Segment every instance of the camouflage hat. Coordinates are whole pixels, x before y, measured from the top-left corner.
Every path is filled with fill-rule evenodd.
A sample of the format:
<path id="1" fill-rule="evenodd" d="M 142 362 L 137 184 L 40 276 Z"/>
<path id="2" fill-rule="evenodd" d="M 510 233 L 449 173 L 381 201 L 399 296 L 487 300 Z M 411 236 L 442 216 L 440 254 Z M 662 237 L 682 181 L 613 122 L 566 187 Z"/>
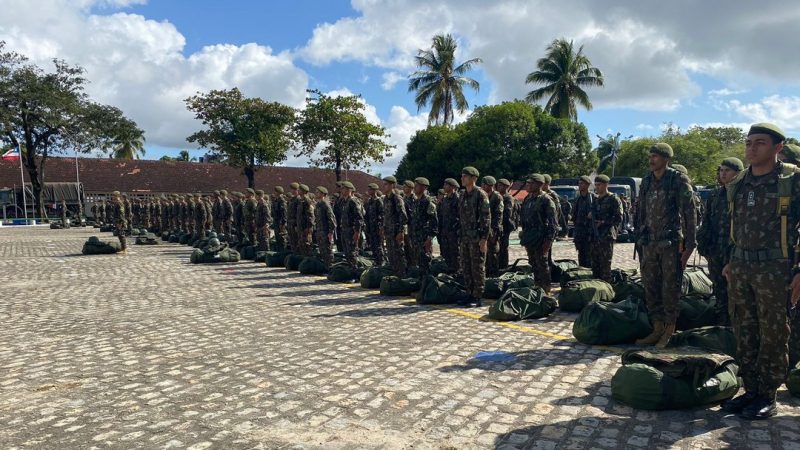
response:
<path id="1" fill-rule="evenodd" d="M 296 182 L 293 182 L 289 184 L 290 189 L 297 190 L 295 189 L 299 189 L 300 185 L 300 184 Z"/>
<path id="2" fill-rule="evenodd" d="M 113 191 L 112 194 L 114 196 L 119 196 L 122 194 L 118 191 Z"/>
<path id="3" fill-rule="evenodd" d="M 349 181 L 343 181 L 341 182 L 340 183 L 341 187 L 353 190 L 355 189 L 354 185 Z"/>
<path id="4" fill-rule="evenodd" d="M 246 191 L 247 194 L 254 195 L 256 194 L 256 192 L 255 190 L 251 188 L 247 188 Z"/>
<path id="5" fill-rule="evenodd" d="M 397 181 L 396 177 L 392 176 L 386 176 L 388 177 L 384 177 L 382 180 L 389 183 L 392 183 L 396 184 L 397 182 Z"/>
<path id="6" fill-rule="evenodd" d="M 442 195 L 446 193 L 445 192 L 444 189 L 439 189 L 437 192 L 438 195 Z"/>
<path id="7" fill-rule="evenodd" d="M 595 183 L 605 183 L 605 184 L 609 183 L 610 180 L 608 176 L 603 174 L 602 174 L 595 177 Z"/>
<path id="8" fill-rule="evenodd" d="M 672 164 L 671 167 L 681 173 L 688 176 L 688 169 L 684 166 L 680 164 Z"/>
<path id="9" fill-rule="evenodd" d="M 588 184 L 591 184 L 591 178 L 588 176 L 584 175 L 579 178 L 579 181 L 584 182 Z"/>
<path id="10" fill-rule="evenodd" d="M 469 166 L 462 168 L 462 175 L 467 175 L 477 177 L 481 174 L 479 172 L 475 167 Z"/>
<path id="11" fill-rule="evenodd" d="M 452 186 L 456 188 L 460 187 L 458 181 L 452 178 L 448 178 L 444 180 L 444 184 Z"/>
<path id="12" fill-rule="evenodd" d="M 786 162 L 797 165 L 800 164 L 800 146 L 793 144 L 785 144 L 780 154 Z"/>
<path id="13" fill-rule="evenodd" d="M 378 190 L 379 188 L 377 184 L 375 183 L 369 183 L 368 186 L 368 188 L 374 190 Z"/>
<path id="14" fill-rule="evenodd" d="M 310 189 L 307 185 L 303 184 L 300 184 L 299 187 L 300 190 L 307 193 L 311 190 Z"/>
<path id="15" fill-rule="evenodd" d="M 512 183 L 508 180 L 504 178 L 500 178 L 502 179 L 497 180 L 497 183 L 503 185 L 508 186 L 506 187 L 511 187 Z"/>
<path id="16" fill-rule="evenodd" d="M 326 195 L 329 193 L 328 189 L 322 186 L 317 186 L 316 189 L 319 192 Z"/>
<path id="17" fill-rule="evenodd" d="M 189 193 L 187 193 L 186 196 L 188 198 L 193 198 L 194 196 L 193 194 Z"/>
<path id="18" fill-rule="evenodd" d="M 214 190 L 213 193 L 215 195 L 219 195 L 220 193 L 220 191 L 218 190 Z"/>
<path id="19" fill-rule="evenodd" d="M 785 134 L 777 125 L 769 123 L 758 123 L 751 126 L 748 132 L 748 136 L 755 134 L 767 134 L 772 136 L 780 142 L 785 141 Z"/>
<path id="20" fill-rule="evenodd" d="M 724 159 L 720 165 L 720 167 L 727 167 L 738 172 L 742 171 L 744 168 L 743 162 L 739 159 L 734 157 L 729 157 Z"/>
<path id="21" fill-rule="evenodd" d="M 336 181 L 335 184 L 337 187 L 341 187 L 342 185 L 342 181 Z"/>
<path id="22" fill-rule="evenodd" d="M 543 184 L 545 183 L 545 179 L 543 175 L 536 173 L 529 175 L 528 177 L 526 181 L 526 182 L 530 183 L 531 182 L 535 182 Z"/>
<path id="23" fill-rule="evenodd" d="M 223 189 L 224 190 L 220 190 L 220 195 L 223 195 L 224 196 L 228 194 L 228 192 L 227 191 Z"/>
<path id="24" fill-rule="evenodd" d="M 482 184 L 488 185 L 492 186 L 496 184 L 497 182 L 495 178 L 491 176 L 484 176 L 482 182 Z"/>
<path id="25" fill-rule="evenodd" d="M 275 186 L 274 189 L 275 192 L 279 194 L 283 194 L 284 192 L 284 188 L 281 186 Z"/>
<path id="26" fill-rule="evenodd" d="M 552 178 L 551 175 L 547 174 L 544 174 L 543 177 L 545 181 L 546 184 L 550 184 L 552 182 Z"/>
<path id="27" fill-rule="evenodd" d="M 405 180 L 403 184 L 405 188 L 406 187 L 410 187 L 413 188 L 415 183 L 411 180 Z"/>
<path id="28" fill-rule="evenodd" d="M 656 154 L 661 156 L 665 158 L 671 158 L 675 155 L 672 148 L 669 144 L 661 142 L 663 143 L 657 143 L 652 146 L 649 151 L 650 154 Z"/>
<path id="29" fill-rule="evenodd" d="M 255 193 L 258 196 L 262 196 L 264 195 L 264 191 L 259 189 L 260 190 L 256 190 Z"/>
<path id="30" fill-rule="evenodd" d="M 423 186 L 429 187 L 430 185 L 430 183 L 428 179 L 423 177 L 417 177 L 414 181 L 414 183 L 419 184 Z"/>
<path id="31" fill-rule="evenodd" d="M 126 193 L 122 193 L 122 197 L 127 198 L 128 198 L 128 194 Z"/>

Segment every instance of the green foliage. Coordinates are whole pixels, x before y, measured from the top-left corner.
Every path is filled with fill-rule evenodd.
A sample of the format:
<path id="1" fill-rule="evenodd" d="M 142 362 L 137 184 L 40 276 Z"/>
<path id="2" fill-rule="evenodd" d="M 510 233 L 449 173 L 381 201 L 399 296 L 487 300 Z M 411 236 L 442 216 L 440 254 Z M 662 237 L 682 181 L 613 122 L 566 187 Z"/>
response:
<path id="1" fill-rule="evenodd" d="M 529 92 L 526 98 L 529 102 L 533 103 L 549 96 L 545 108 L 548 112 L 558 118 L 577 120 L 577 110 L 576 103 L 589 110 L 593 109 L 587 93 L 583 90 L 583 86 L 597 86 L 602 87 L 604 83 L 603 75 L 600 70 L 592 66 L 590 60 L 583 53 L 583 45 L 575 52 L 573 41 L 568 41 L 562 38 L 554 40 L 547 48 L 545 57 L 537 60 L 537 70 L 528 74 L 525 80 L 526 84 L 543 84 L 544 86 Z"/>
<path id="2" fill-rule="evenodd" d="M 294 134 L 300 155 L 310 156 L 312 164 L 335 170 L 337 181 L 341 179 L 342 169 L 354 169 L 366 166 L 368 162 L 383 162 L 393 147 L 384 141 L 388 136 L 383 127 L 368 122 L 363 112 L 365 105 L 359 95 L 330 97 L 317 90 L 309 90 L 310 95 L 307 99 L 306 108 L 300 112 L 294 127 Z"/>
<path id="3" fill-rule="evenodd" d="M 242 168 L 250 188 L 254 187 L 254 172 L 259 166 L 276 164 L 285 160 L 287 152 L 291 144 L 291 125 L 294 121 L 295 109 L 277 102 L 268 102 L 259 98 L 245 98 L 237 87 L 229 90 L 213 90 L 204 95 L 200 93 L 185 100 L 187 107 L 206 128 L 187 137 L 188 142 L 195 142 L 217 154 L 223 156 L 229 165 Z"/>
<path id="4" fill-rule="evenodd" d="M 441 123 L 445 125 L 450 125 L 454 118 L 453 105 L 458 112 L 464 113 L 469 107 L 463 92 L 463 86 L 469 86 L 477 92 L 479 88 L 479 82 L 463 75 L 477 65 L 483 61 L 479 58 L 472 58 L 458 65 L 454 62 L 457 43 L 451 34 L 434 36 L 431 49 L 427 50 L 420 49 L 415 59 L 418 70 L 410 75 L 408 92 L 416 92 L 415 100 L 418 110 L 430 104 L 431 108 L 427 124 L 440 124 L 440 116 L 443 116 Z"/>
<path id="5" fill-rule="evenodd" d="M 172 157 L 165 155 L 160 158 L 161 161 L 168 161 L 189 162 L 196 162 L 198 158 L 194 157 L 190 157 L 188 150 L 180 150 L 178 157 Z"/>
<path id="6" fill-rule="evenodd" d="M 533 172 L 549 173 L 555 176 L 570 176 L 590 173 L 597 162 L 596 154 L 592 151 L 587 129 L 581 124 L 555 118 L 543 111 L 541 107 L 521 101 L 514 101 L 492 106 L 478 107 L 467 121 L 454 127 L 436 126 L 418 131 L 407 146 L 407 153 L 400 162 L 397 173 L 398 179 L 412 179 L 419 176 L 427 177 L 432 182 L 432 188 L 440 188 L 445 178 L 458 176 L 463 167 L 469 165 L 477 167 L 482 174 L 518 180 Z"/>

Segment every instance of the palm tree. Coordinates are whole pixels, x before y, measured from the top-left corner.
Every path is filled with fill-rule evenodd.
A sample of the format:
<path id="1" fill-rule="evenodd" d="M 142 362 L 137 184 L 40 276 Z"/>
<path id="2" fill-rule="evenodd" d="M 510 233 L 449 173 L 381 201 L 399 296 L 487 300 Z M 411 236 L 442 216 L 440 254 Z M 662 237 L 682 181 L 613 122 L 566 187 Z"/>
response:
<path id="1" fill-rule="evenodd" d="M 144 144 L 145 140 L 144 135 L 140 133 L 132 133 L 123 136 L 119 136 L 114 140 L 112 158 L 117 159 L 138 159 L 145 154 Z"/>
<path id="2" fill-rule="evenodd" d="M 593 109 L 587 93 L 583 90 L 583 86 L 604 86 L 603 76 L 600 70 L 592 66 L 591 62 L 583 53 L 583 45 L 575 52 L 573 41 L 567 41 L 563 38 L 554 40 L 546 49 L 546 56 L 537 61 L 537 70 L 527 75 L 525 84 L 543 84 L 544 86 L 527 93 L 526 100 L 533 103 L 549 96 L 545 109 L 553 116 L 577 121 L 577 113 L 576 102 L 588 110 Z"/>
<path id="3" fill-rule="evenodd" d="M 451 34 L 434 36 L 431 49 L 427 50 L 420 49 L 415 57 L 418 70 L 410 75 L 408 91 L 416 91 L 415 102 L 419 110 L 430 103 L 431 109 L 428 119 L 428 124 L 440 124 L 440 119 L 443 115 L 441 123 L 448 125 L 452 123 L 454 118 L 453 108 L 462 113 L 468 109 L 469 105 L 464 95 L 463 88 L 466 84 L 477 92 L 480 88 L 478 81 L 463 75 L 476 65 L 482 63 L 481 58 L 472 58 L 456 66 L 455 61 L 455 54 L 457 43 Z"/>
<path id="4" fill-rule="evenodd" d="M 620 137 L 621 133 L 618 132 L 615 136 L 610 134 L 605 138 L 598 135 L 599 143 L 597 150 L 600 161 L 597 171 L 599 173 L 603 172 L 611 163 L 612 171 L 612 177 L 615 176 L 615 166 L 620 150 L 621 142 Z M 629 139 L 633 136 L 629 136 L 625 139 Z"/>

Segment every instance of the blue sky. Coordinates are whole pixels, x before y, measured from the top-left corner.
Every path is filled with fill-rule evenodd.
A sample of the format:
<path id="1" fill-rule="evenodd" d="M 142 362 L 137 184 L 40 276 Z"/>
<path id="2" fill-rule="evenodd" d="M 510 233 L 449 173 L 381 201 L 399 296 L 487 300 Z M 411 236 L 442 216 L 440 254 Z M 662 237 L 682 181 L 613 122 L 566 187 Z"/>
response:
<path id="1" fill-rule="evenodd" d="M 385 163 L 372 166 L 372 172 L 392 173 L 414 131 L 425 126 L 427 110 L 418 112 L 404 78 L 414 69 L 412 56 L 437 33 L 452 32 L 460 42 L 460 58 L 481 57 L 485 62 L 471 75 L 482 83 L 480 92 L 467 94 L 471 105 L 491 104 L 522 97 L 532 88 L 522 82 L 550 41 L 561 36 L 576 40 L 606 77 L 606 87 L 588 91 L 595 105 L 594 111 L 579 110 L 579 119 L 587 125 L 591 137 L 619 131 L 626 136 L 656 135 L 668 121 L 683 128 L 696 124 L 747 126 L 756 121 L 775 121 L 794 137 L 800 132 L 799 60 L 793 57 L 800 45 L 797 33 L 785 33 L 800 19 L 800 5 L 789 0 L 762 1 L 758 10 L 747 0 L 648 2 L 564 0 L 557 3 L 535 0 L 441 0 L 435 3 L 419 0 L 287 1 L 137 0 L 0 0 L 0 40 L 46 67 L 54 56 L 86 67 L 93 99 L 118 106 L 147 131 L 147 159 L 176 154 L 182 148 L 200 156 L 184 139 L 199 127 L 183 105 L 183 99 L 196 92 L 239 86 L 244 93 L 301 107 L 307 87 L 329 92 L 362 94 L 370 119 L 386 127 L 397 150 Z M 289 156 L 286 165 L 305 165 L 305 159 Z"/>

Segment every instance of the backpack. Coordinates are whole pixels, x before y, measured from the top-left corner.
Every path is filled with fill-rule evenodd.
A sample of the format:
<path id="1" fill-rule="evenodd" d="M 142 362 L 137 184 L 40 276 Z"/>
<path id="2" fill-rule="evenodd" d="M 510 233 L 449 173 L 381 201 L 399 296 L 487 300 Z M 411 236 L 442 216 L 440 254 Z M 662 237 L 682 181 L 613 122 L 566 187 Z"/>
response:
<path id="1" fill-rule="evenodd" d="M 169 242 L 170 238 L 170 233 L 167 231 L 161 233 L 161 240 L 165 242 Z"/>
<path id="2" fill-rule="evenodd" d="M 295 271 L 299 269 L 299 265 L 305 257 L 305 256 L 297 254 L 287 254 L 284 260 L 284 267 L 289 270 Z"/>
<path id="3" fill-rule="evenodd" d="M 430 274 L 423 279 L 415 299 L 418 304 L 454 304 L 467 299 L 468 295 L 464 286 L 452 277 L 448 275 L 441 274 L 435 277 Z"/>
<path id="4" fill-rule="evenodd" d="M 119 242 L 109 242 L 101 241 L 93 236 L 83 245 L 82 254 L 86 255 L 107 254 L 113 254 L 122 250 Z"/>
<path id="5" fill-rule="evenodd" d="M 437 275 L 441 273 L 449 273 L 450 269 L 443 257 L 435 257 L 431 262 L 429 268 L 429 273 L 433 275 Z"/>
<path id="6" fill-rule="evenodd" d="M 244 247 L 241 250 L 241 255 L 242 259 L 247 260 L 254 260 L 256 255 L 257 250 L 257 246 L 249 245 Z"/>
<path id="7" fill-rule="evenodd" d="M 289 253 L 287 252 L 283 252 L 269 251 L 265 253 L 265 261 L 267 267 L 285 267 L 285 260 Z"/>
<path id="8" fill-rule="evenodd" d="M 135 245 L 157 245 L 158 241 L 155 235 L 151 233 L 145 234 L 147 235 L 137 237 L 135 241 Z"/>
<path id="9" fill-rule="evenodd" d="M 652 331 L 644 301 L 633 298 L 629 298 L 617 303 L 591 303 L 584 308 L 574 322 L 572 330 L 573 335 L 579 342 L 590 345 L 608 345 L 633 343 L 635 340 L 649 335 Z"/>
<path id="10" fill-rule="evenodd" d="M 527 258 L 522 258 L 515 260 L 515 262 L 507 267 L 501 269 L 500 274 L 512 273 L 516 273 L 531 274 L 533 270 L 531 265 L 527 263 L 521 263 L 521 261 L 527 261 Z"/>
<path id="11" fill-rule="evenodd" d="M 324 275 L 326 271 L 325 265 L 319 258 L 311 256 L 312 257 L 306 257 L 302 260 L 298 266 L 298 269 L 301 274 L 310 275 Z"/>
<path id="12" fill-rule="evenodd" d="M 679 210 L 677 190 L 676 188 L 678 184 L 675 180 L 680 180 L 681 173 L 675 169 L 667 166 L 663 180 L 663 189 L 666 195 L 666 203 L 669 211 L 673 214 L 678 214 Z M 649 173 L 642 181 L 639 192 L 639 199 L 645 199 L 650 189 L 652 181 L 653 175 Z M 646 208 L 642 207 L 636 209 L 636 215 L 634 219 L 634 228 L 640 233 L 644 226 L 644 219 L 643 215 Z"/>
<path id="13" fill-rule="evenodd" d="M 681 295 L 694 295 L 694 294 L 707 296 L 713 294 L 713 284 L 709 277 L 706 274 L 703 268 L 699 267 L 687 267 L 683 272 L 682 278 L 681 291 Z"/>
<path id="14" fill-rule="evenodd" d="M 591 268 L 581 267 L 577 267 L 575 268 L 571 268 L 563 271 L 560 277 L 560 283 L 562 287 L 570 281 L 574 281 L 589 280 L 594 278 L 593 273 Z"/>
<path id="15" fill-rule="evenodd" d="M 594 279 L 592 280 L 573 281 L 565 284 L 562 288 L 558 298 L 559 307 L 564 311 L 569 312 L 579 312 L 590 303 L 602 301 L 609 302 L 613 300 L 614 296 L 614 291 L 611 285 L 604 281 Z"/>
<path id="16" fill-rule="evenodd" d="M 703 348 L 716 353 L 723 353 L 735 358 L 737 346 L 735 336 L 731 328 L 719 326 L 710 326 L 706 327 L 698 328 L 678 332 L 672 336 L 667 347 L 683 347 L 687 346 Z"/>
<path id="17" fill-rule="evenodd" d="M 800 363 L 794 369 L 790 370 L 786 383 L 787 388 L 792 396 L 800 398 Z"/>
<path id="18" fill-rule="evenodd" d="M 387 296 L 409 296 L 411 293 L 420 289 L 420 281 L 416 278 L 401 278 L 394 276 L 386 276 L 381 279 L 380 286 L 380 294 Z"/>
<path id="19" fill-rule="evenodd" d="M 692 347 L 634 350 L 627 351 L 622 356 L 623 366 L 619 368 L 612 378 L 611 384 L 612 394 L 615 399 L 636 409 L 655 410 L 690 408 L 718 403 L 733 397 L 739 391 L 738 369 L 733 358 L 725 354 L 710 353 L 706 350 Z"/>
<path id="20" fill-rule="evenodd" d="M 717 323 L 716 304 L 715 297 L 711 296 L 708 297 L 700 295 L 682 296 L 679 300 L 679 315 L 676 321 L 676 328 L 679 330 L 687 330 L 715 325 Z"/>
<path id="21" fill-rule="evenodd" d="M 531 319 L 536 319 L 548 316 L 555 311 L 557 304 L 555 299 L 546 295 L 544 291 L 538 287 L 525 287 L 507 290 L 500 299 L 490 306 L 488 316 L 491 319 L 501 321 L 509 321 Z"/>
<path id="22" fill-rule="evenodd" d="M 222 250 L 218 253 L 219 257 L 219 262 L 229 263 L 232 262 L 239 262 L 241 258 L 240 253 L 233 249 L 228 247 Z"/>
<path id="23" fill-rule="evenodd" d="M 390 267 L 386 266 L 380 266 L 378 267 L 373 267 L 364 271 L 361 276 L 359 281 L 362 288 L 369 289 L 379 289 L 380 287 L 381 281 L 384 277 L 392 275 L 392 271 Z"/>
<path id="24" fill-rule="evenodd" d="M 356 274 L 350 264 L 343 261 L 338 263 L 333 264 L 328 272 L 327 279 L 334 282 L 351 282 L 355 279 L 360 277 L 360 275 Z"/>
<path id="25" fill-rule="evenodd" d="M 555 282 L 560 282 L 561 276 L 564 272 L 570 269 L 574 269 L 579 267 L 577 261 L 569 259 L 564 259 L 562 260 L 556 260 L 551 267 L 551 280 Z"/>

